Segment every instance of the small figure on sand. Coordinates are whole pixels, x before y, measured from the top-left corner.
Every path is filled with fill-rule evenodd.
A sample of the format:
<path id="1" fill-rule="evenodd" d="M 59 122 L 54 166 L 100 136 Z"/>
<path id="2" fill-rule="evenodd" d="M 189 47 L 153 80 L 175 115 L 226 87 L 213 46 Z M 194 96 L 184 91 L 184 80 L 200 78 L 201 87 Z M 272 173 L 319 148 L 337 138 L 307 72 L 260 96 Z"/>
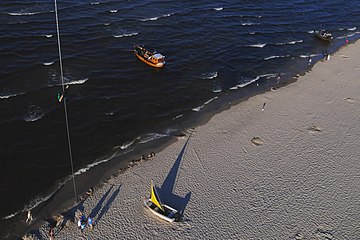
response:
<path id="1" fill-rule="evenodd" d="M 89 225 L 91 231 L 92 229 L 93 231 L 93 221 L 91 217 L 89 216 L 87 220 L 87 224 Z"/>
<path id="2" fill-rule="evenodd" d="M 30 223 L 29 224 L 33 221 L 33 218 L 30 209 L 27 214 L 27 215 L 26 223 Z"/>
<path id="3" fill-rule="evenodd" d="M 80 219 L 79 218 L 78 227 L 80 223 L 80 228 L 81 232 L 83 232 L 86 226 L 87 220 L 85 216 L 83 214 Z"/>
<path id="4" fill-rule="evenodd" d="M 54 238 L 55 234 L 54 233 L 54 229 L 52 228 L 50 228 L 49 233 L 49 240 L 52 240 L 56 239 Z"/>
<path id="5" fill-rule="evenodd" d="M 262 111 L 264 111 L 264 110 L 266 103 L 264 103 L 262 107 Z"/>

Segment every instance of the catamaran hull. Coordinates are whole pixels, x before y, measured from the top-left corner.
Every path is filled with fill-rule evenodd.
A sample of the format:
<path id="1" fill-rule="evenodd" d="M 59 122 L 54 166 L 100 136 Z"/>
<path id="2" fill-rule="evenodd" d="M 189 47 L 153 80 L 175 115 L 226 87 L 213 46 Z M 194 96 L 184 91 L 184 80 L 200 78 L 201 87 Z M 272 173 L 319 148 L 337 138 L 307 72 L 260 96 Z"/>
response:
<path id="1" fill-rule="evenodd" d="M 145 198 L 144 200 L 144 204 L 146 208 L 147 208 L 154 214 L 164 220 L 170 222 L 174 222 L 176 219 L 177 214 L 178 216 L 178 211 L 175 209 L 171 207 L 164 204 L 162 205 L 164 208 L 166 210 L 164 211 L 169 213 L 168 215 L 164 215 L 161 210 L 157 208 L 148 198 Z M 158 210 L 157 212 L 156 207 Z"/>

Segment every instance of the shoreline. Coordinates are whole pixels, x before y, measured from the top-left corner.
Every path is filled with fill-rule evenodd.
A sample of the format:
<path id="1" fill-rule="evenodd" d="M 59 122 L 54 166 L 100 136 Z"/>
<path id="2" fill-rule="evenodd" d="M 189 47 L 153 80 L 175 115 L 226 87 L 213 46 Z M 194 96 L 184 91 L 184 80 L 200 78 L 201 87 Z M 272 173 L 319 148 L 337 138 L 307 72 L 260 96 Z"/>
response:
<path id="1" fill-rule="evenodd" d="M 101 169 L 106 169 L 106 164 L 117 166 L 117 169 L 107 171 L 100 180 L 95 181 L 89 186 L 96 186 L 95 188 L 99 190 L 107 186 L 112 180 L 117 178 L 121 175 L 126 175 L 126 171 L 118 171 L 119 168 L 123 169 L 127 169 L 128 162 L 123 162 L 119 163 L 107 163 L 99 168 L 90 169 L 88 173 L 76 177 L 80 179 L 79 182 L 84 181 L 84 182 L 89 180 L 87 175 L 91 175 L 92 172 L 97 172 Z M 264 95 L 272 91 L 268 90 L 263 93 L 259 94 L 255 93 L 251 96 L 245 99 L 239 99 L 238 102 L 232 103 L 224 107 L 225 104 L 220 108 L 217 106 L 215 110 L 208 113 L 206 112 L 201 118 L 201 120 L 196 121 L 196 128 L 202 127 L 208 124 L 211 119 L 220 114 L 224 115 L 226 111 L 246 102 L 248 102 L 247 100 L 255 98 L 259 98 Z M 139 149 L 137 154 L 144 153 L 144 150 L 149 149 L 147 150 L 151 151 L 155 150 L 156 153 L 161 153 L 175 144 L 179 145 L 178 142 L 182 142 L 182 140 L 177 141 L 174 137 L 172 139 L 164 141 L 162 144 L 158 144 L 156 141 L 149 145 L 154 145 L 149 147 L 144 147 L 144 149 Z M 53 216 L 54 214 L 58 214 L 64 210 L 55 208 L 59 206 L 53 198 L 48 202 L 44 203 L 45 206 L 41 206 L 39 212 L 43 212 L 39 216 Z M 287 88 L 297 83 L 300 80 L 298 79 L 293 82 L 287 83 L 282 87 L 277 89 L 277 91 Z M 60 191 L 65 191 L 65 195 L 72 194 L 66 190 L 70 187 L 65 185 Z M 342 47 L 336 51 L 335 55 L 339 55 L 339 53 L 345 47 Z M 188 130 L 193 123 L 193 122 L 192 123 L 184 124 Z M 89 188 L 84 186 L 81 192 L 84 192 Z M 65 206 L 69 206 L 69 203 L 65 203 L 63 209 L 68 208 Z M 322 63 L 321 61 L 312 66 L 314 67 Z M 41 222 L 35 224 L 36 227 L 41 225 Z M 309 73 L 299 78 L 301 78 L 308 75 Z M 72 184 L 69 181 L 66 185 Z M 58 199 L 57 201 L 63 200 L 63 196 L 62 199 Z M 48 206 L 50 205 L 57 205 L 55 206 Z M 359 44 L 358 42 L 353 44 Z M 137 156 L 134 153 L 133 156 Z M 110 176 L 110 180 L 108 179 Z M 55 198 L 58 196 L 54 196 Z"/>

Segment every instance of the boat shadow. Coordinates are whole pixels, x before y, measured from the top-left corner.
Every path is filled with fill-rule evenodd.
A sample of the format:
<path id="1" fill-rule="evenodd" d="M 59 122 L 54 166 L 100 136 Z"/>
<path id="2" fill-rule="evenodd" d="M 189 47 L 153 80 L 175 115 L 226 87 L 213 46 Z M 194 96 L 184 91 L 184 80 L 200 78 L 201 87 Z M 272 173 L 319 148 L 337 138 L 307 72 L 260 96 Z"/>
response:
<path id="1" fill-rule="evenodd" d="M 176 209 L 183 215 L 186 207 L 190 200 L 191 196 L 191 192 L 188 192 L 185 196 L 185 197 L 180 196 L 173 193 L 174 188 L 178 171 L 180 166 L 180 164 L 185 152 L 190 139 L 189 137 L 186 142 L 176 160 L 168 174 L 165 179 L 160 188 L 156 187 L 157 191 L 160 193 L 163 203 L 164 203 Z"/>

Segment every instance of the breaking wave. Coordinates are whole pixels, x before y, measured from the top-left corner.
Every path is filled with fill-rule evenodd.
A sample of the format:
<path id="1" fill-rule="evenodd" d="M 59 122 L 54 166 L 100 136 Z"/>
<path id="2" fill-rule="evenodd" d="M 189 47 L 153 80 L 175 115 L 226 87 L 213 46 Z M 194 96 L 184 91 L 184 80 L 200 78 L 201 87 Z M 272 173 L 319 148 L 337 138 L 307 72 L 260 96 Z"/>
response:
<path id="1" fill-rule="evenodd" d="M 118 35 L 114 35 L 112 36 L 116 38 L 129 37 L 138 35 L 138 32 L 135 32 L 131 33 L 126 33 Z"/>
<path id="2" fill-rule="evenodd" d="M 268 60 L 278 58 L 283 58 L 290 57 L 290 55 L 285 55 L 281 56 L 275 55 L 276 56 L 272 56 L 264 58 L 264 60 Z"/>
<path id="3" fill-rule="evenodd" d="M 212 79 L 217 77 L 218 76 L 218 72 L 212 72 L 208 73 L 205 73 L 201 75 L 201 79 Z"/>
<path id="4" fill-rule="evenodd" d="M 53 64 L 55 63 L 53 62 L 44 62 L 43 65 L 48 66 L 52 65 Z"/>
<path id="5" fill-rule="evenodd" d="M 219 11 L 223 10 L 223 7 L 217 7 L 219 8 L 214 8 L 215 11 Z"/>
<path id="6" fill-rule="evenodd" d="M 260 44 L 246 45 L 246 47 L 249 47 L 262 48 L 264 47 L 268 44 L 264 43 L 266 44 L 262 44 L 258 43 Z"/>
<path id="7" fill-rule="evenodd" d="M 170 13 L 168 14 L 167 14 L 155 17 L 148 18 L 142 19 L 139 20 L 141 21 L 155 21 L 161 18 L 170 17 L 172 15 L 174 15 L 174 13 Z"/>
<path id="8" fill-rule="evenodd" d="M 218 98 L 217 96 L 215 97 L 214 97 L 210 99 L 200 106 L 197 107 L 192 109 L 193 111 L 198 112 L 208 104 Z"/>

